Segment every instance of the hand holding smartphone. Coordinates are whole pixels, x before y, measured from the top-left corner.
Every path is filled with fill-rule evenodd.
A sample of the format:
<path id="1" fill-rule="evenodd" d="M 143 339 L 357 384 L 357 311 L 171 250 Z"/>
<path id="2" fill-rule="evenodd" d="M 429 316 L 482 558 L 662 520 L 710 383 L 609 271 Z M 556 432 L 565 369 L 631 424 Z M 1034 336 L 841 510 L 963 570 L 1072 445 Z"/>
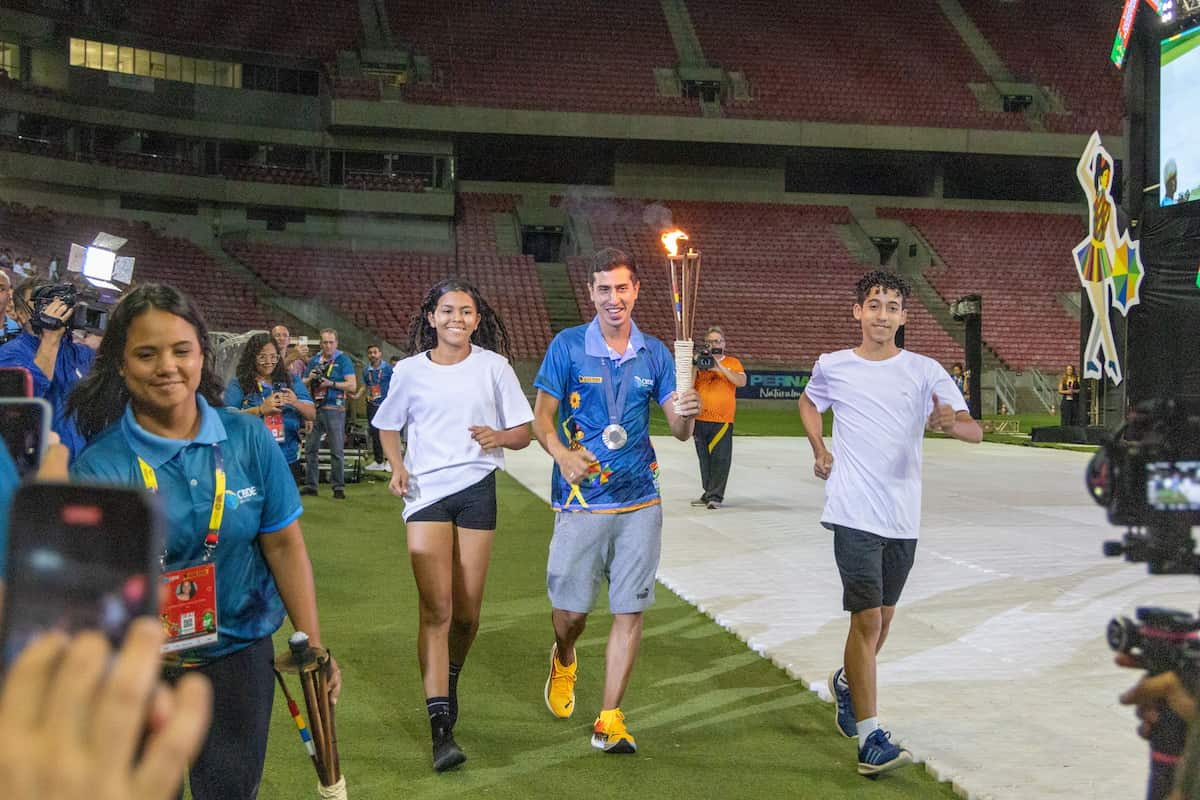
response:
<path id="1" fill-rule="evenodd" d="M 39 398 L 19 397 L 0 397 L 0 437 L 7 448 L 20 478 L 24 479 L 37 471 L 50 436 L 52 409 L 46 400 Z"/>

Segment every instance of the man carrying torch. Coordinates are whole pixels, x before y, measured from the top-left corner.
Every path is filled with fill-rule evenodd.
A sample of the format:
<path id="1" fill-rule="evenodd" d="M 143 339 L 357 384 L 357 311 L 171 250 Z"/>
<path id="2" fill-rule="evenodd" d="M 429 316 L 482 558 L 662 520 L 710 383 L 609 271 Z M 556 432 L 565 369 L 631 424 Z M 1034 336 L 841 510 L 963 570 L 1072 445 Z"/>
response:
<path id="1" fill-rule="evenodd" d="M 620 706 L 629 681 L 641 638 L 644 612 L 653 602 L 655 577 L 660 555 L 662 518 L 656 456 L 649 437 L 650 402 L 661 405 L 673 435 L 681 441 L 689 440 L 700 405 L 699 395 L 690 387 L 676 392 L 675 365 L 671 353 L 662 342 L 641 332 L 631 318 L 640 287 L 634 258 L 618 249 L 606 247 L 594 256 L 588 290 L 597 315 L 590 323 L 561 331 L 551 343 L 534 383 L 538 390 L 532 427 L 540 445 L 553 457 L 552 498 L 556 518 L 546 571 L 555 637 L 544 698 L 552 715 L 564 719 L 575 713 L 576 643 L 584 629 L 602 582 L 607 578 L 612 624 L 607 646 L 603 706 L 593 726 L 592 745 L 608 753 L 635 753 L 635 738 L 627 731 Z M 690 353 L 686 373 L 691 384 Z"/>

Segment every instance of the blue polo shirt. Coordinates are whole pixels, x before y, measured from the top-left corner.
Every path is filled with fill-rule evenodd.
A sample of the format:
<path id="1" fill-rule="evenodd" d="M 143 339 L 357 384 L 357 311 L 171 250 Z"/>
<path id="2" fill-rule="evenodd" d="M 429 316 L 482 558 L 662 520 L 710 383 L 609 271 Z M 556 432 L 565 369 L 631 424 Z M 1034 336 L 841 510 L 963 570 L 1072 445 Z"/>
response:
<path id="1" fill-rule="evenodd" d="M 379 367 L 366 366 L 363 370 L 363 379 L 366 390 L 366 397 L 369 404 L 377 406 L 386 398 L 393 373 L 393 368 L 386 362 L 381 362 Z"/>
<path id="2" fill-rule="evenodd" d="M 300 430 L 303 426 L 303 419 L 297 410 L 289 406 L 285 406 L 282 412 L 284 424 L 284 441 L 278 443 L 288 464 L 296 462 L 299 457 Z M 245 395 L 236 376 L 227 387 L 223 399 L 227 406 L 243 410 L 262 405 L 265 398 L 273 393 L 272 384 L 258 381 L 259 390 L 249 395 Z M 312 398 L 302 380 L 289 375 L 292 390 L 300 401 L 312 402 Z"/>
<path id="3" fill-rule="evenodd" d="M 167 524 L 166 567 L 171 570 L 201 560 L 211 512 L 214 488 L 214 446 L 219 444 L 226 474 L 225 507 L 218 544 L 213 553 L 217 574 L 218 612 L 218 643 L 182 653 L 184 658 L 205 661 L 233 653 L 272 633 L 282 624 L 285 611 L 272 574 L 259 545 L 258 536 L 280 531 L 303 513 L 298 491 L 281 451 L 262 421 L 230 409 L 212 409 L 201 396 L 196 401 L 203 420 L 195 440 L 168 439 L 151 434 L 137 423 L 129 407 L 121 419 L 96 437 L 73 464 L 72 476 L 122 486 L 145 486 L 137 458 L 142 458 L 155 471 Z"/>
<path id="4" fill-rule="evenodd" d="M 598 458 L 600 464 L 576 490 L 561 475 L 556 463 L 552 473 L 552 506 L 558 511 L 617 513 L 634 510 L 660 502 L 658 463 L 649 436 L 650 403 L 665 403 L 675 388 L 673 356 L 663 343 L 632 326 L 628 351 L 616 358 L 603 338 L 596 319 L 590 323 L 561 331 L 552 341 L 534 382 L 535 387 L 560 400 L 558 435 L 564 445 L 574 439 Z M 624 404 L 619 411 L 619 422 L 629 434 L 625 447 L 610 451 L 603 443 L 602 432 L 610 423 L 605 384 L 616 378 L 612 394 L 617 397 L 625 371 L 633 371 Z"/>
<path id="5" fill-rule="evenodd" d="M 19 477 L 15 466 L 8 451 L 7 447 L 0 445 L 0 581 L 4 580 L 7 560 L 7 547 L 10 512 L 14 495 L 19 485 Z"/>
<path id="6" fill-rule="evenodd" d="M 67 419 L 65 412 L 68 396 L 78 381 L 90 372 L 95 356 L 94 351 L 85 345 L 74 343 L 65 335 L 58 351 L 52 380 L 48 380 L 45 375 L 34 362 L 40 339 L 26 331 L 0 348 L 0 367 L 23 367 L 32 374 L 34 396 L 44 398 L 51 404 L 53 412 L 51 427 L 59 436 L 61 441 L 69 450 L 73 459 L 85 448 L 86 442 L 78 431 L 73 417 Z"/>
<path id="7" fill-rule="evenodd" d="M 323 360 L 323 356 L 319 354 L 310 360 L 306 374 L 319 367 L 322 374 L 332 381 L 341 383 L 347 377 L 356 374 L 353 365 L 349 357 L 339 350 L 334 352 L 332 359 L 327 361 Z M 318 408 L 346 408 L 345 392 L 332 387 L 328 389 L 324 400 L 318 404 Z"/>

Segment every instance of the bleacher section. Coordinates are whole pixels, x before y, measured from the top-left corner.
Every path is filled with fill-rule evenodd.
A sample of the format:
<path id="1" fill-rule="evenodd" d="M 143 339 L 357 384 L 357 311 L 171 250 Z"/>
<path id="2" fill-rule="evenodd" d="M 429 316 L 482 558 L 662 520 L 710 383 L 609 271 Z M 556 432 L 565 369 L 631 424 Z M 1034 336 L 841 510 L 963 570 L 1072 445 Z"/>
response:
<path id="1" fill-rule="evenodd" d="M 123 11 L 123 18 L 110 21 L 115 28 L 179 43 L 181 47 L 197 44 L 225 48 L 284 54 L 327 62 L 332 61 L 339 50 L 354 47 L 359 39 L 360 26 L 359 3 L 355 0 L 293 0 L 283 3 L 266 0 L 207 0 L 203 2 L 165 3 L 160 0 L 126 0 L 118 5 Z M 166 41 L 161 48 L 169 49 Z"/>
<path id="2" fill-rule="evenodd" d="M 1023 115 L 981 111 L 967 83 L 987 81 L 987 76 L 933 0 L 913 0 L 900 6 L 888 3 L 884 14 L 863 3 L 780 3 L 773 0 L 740 0 L 736 5 L 720 0 L 688 0 L 688 8 L 708 60 L 745 74 L 750 85 L 752 100 L 726 102 L 726 114 L 732 117 L 864 124 L 1029 130 Z"/>
<path id="3" fill-rule="evenodd" d="M 1050 131 L 1088 133 L 1095 130 L 1115 136 L 1122 133 L 1122 77 L 1108 59 L 1120 17 L 1122 4 L 1113 0 L 1070 7 L 1031 0 L 963 0 L 963 5 L 980 30 L 1017 79 L 1043 85 L 1060 94 L 1068 109 L 1068 114 L 1047 114 L 1046 125 Z"/>
<path id="4" fill-rule="evenodd" d="M 822 353 L 858 345 L 862 332 L 852 316 L 855 282 L 868 270 L 850 258 L 831 226 L 849 221 L 849 210 L 842 207 L 733 203 L 668 202 L 675 224 L 691 234 L 703 257 L 694 335 L 699 338 L 708 324 L 721 324 L 735 354 L 747 361 L 808 366 Z M 641 289 L 635 313 L 639 326 L 669 344 L 675 337 L 665 259 L 658 227 L 644 223 L 641 202 L 620 200 L 602 207 L 594 205 L 573 212 L 589 216 L 595 247 L 614 246 L 632 253 L 640 266 Z M 906 346 L 948 364 L 962 360 L 962 350 L 915 299 L 910 305 Z M 586 286 L 590 277 L 588 259 L 572 258 L 568 265 L 583 319 L 595 316 Z"/>
<path id="5" fill-rule="evenodd" d="M 624 114 L 699 114 L 698 101 L 657 96 L 654 68 L 674 68 L 678 59 L 658 0 L 629 0 L 619 3 L 566 4 L 555 0 L 528 0 L 499 7 L 490 0 L 462 0 L 453 4 L 426 0 L 387 0 L 388 18 L 398 41 L 410 42 L 416 52 L 430 57 L 436 79 L 431 83 L 411 83 L 404 91 L 408 102 L 556 111 L 582 111 Z"/>
<path id="6" fill-rule="evenodd" d="M 946 266 L 928 271 L 927 277 L 944 299 L 950 302 L 966 294 L 979 293 L 983 299 L 983 339 L 1013 369 L 1039 367 L 1057 374 L 1064 366 L 1078 361 L 1080 325 L 1056 299 L 1061 292 L 1079 293 L 1080 284 L 1070 251 L 1086 235 L 1082 217 L 1016 212 L 949 211 L 918 209 L 879 209 L 879 216 L 900 219 L 913 226 L 929 243 Z"/>
<path id="7" fill-rule="evenodd" d="M 221 164 L 221 171 L 224 176 L 232 180 L 277 183 L 289 185 L 320 186 L 320 178 L 304 169 L 246 162 L 223 160 Z"/>
<path id="8" fill-rule="evenodd" d="M 129 239 L 119 254 L 136 257 L 134 280 L 138 283 L 160 282 L 172 284 L 190 295 L 201 307 L 211 330 L 240 331 L 269 328 L 275 313 L 259 301 L 256 287 L 243 277 L 229 271 L 189 240 L 162 236 L 143 224 L 114 219 L 78 215 L 0 204 L 0 248 L 11 248 L 15 254 L 29 254 L 35 266 L 44 275 L 51 256 L 56 256 L 64 270 L 71 243 L 90 243 L 98 232 L 107 232 Z"/>

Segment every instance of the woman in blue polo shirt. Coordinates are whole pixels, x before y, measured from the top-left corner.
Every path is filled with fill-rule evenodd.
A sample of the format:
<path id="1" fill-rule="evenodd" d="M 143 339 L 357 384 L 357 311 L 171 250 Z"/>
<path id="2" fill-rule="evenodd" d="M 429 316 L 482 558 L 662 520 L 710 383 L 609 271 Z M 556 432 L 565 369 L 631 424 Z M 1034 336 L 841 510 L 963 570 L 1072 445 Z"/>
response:
<path id="1" fill-rule="evenodd" d="M 190 625 L 180 615 L 168 646 L 180 645 L 180 666 L 167 669 L 169 678 L 193 669 L 208 676 L 214 689 L 213 724 L 203 750 L 189 772 L 194 800 L 254 800 L 261 775 L 274 694 L 271 637 L 286 615 L 319 646 L 321 639 L 311 567 L 298 518 L 303 508 L 281 451 L 264 425 L 245 414 L 224 408 L 203 318 L 190 299 L 170 286 L 144 285 L 131 292 L 114 308 L 92 372 L 78 385 L 69 404 L 89 445 L 73 464 L 74 476 L 121 485 L 146 486 L 160 495 L 169 526 L 163 560 L 165 581 L 184 573 L 199 583 L 200 602 L 215 595 L 215 621 L 206 613 Z M 335 663 L 331 683 L 333 699 L 340 692 L 341 678 Z M 174 613 L 167 600 L 164 617 Z M 203 642 L 202 646 L 186 647 L 188 641 Z"/>
<path id="2" fill-rule="evenodd" d="M 312 421 L 315 416 L 315 407 L 303 380 L 288 373 L 276 343 L 268 333 L 252 335 L 244 347 L 237 367 L 235 378 L 227 386 L 224 395 L 224 405 L 236 408 L 263 421 L 282 451 L 294 478 L 298 481 L 301 477 L 299 455 L 300 431 L 305 420 Z"/>

